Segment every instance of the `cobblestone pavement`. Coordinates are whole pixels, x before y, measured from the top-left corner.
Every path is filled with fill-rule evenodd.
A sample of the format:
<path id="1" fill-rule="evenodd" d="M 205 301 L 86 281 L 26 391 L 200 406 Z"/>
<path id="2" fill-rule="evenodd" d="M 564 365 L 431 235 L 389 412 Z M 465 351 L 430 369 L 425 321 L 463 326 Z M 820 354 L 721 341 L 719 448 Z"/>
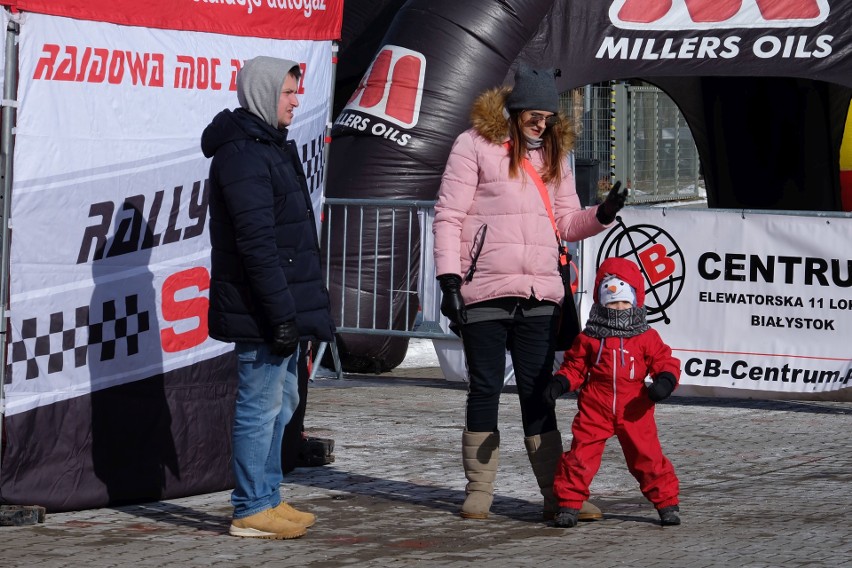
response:
<path id="1" fill-rule="evenodd" d="M 423 566 L 542 567 L 552 566 L 637 567 L 852 567 L 852 443 L 852 403 L 756 401 L 675 397 L 658 406 L 657 415 L 664 450 L 681 478 L 682 526 L 661 528 L 653 507 L 643 498 L 634 479 L 628 473 L 617 442 L 611 439 L 592 489 L 592 499 L 606 514 L 605 521 L 582 523 L 574 529 L 557 529 L 540 521 L 540 497 L 524 450 L 516 392 L 508 386 L 501 402 L 501 459 L 491 517 L 485 521 L 465 520 L 456 515 L 465 490 L 459 455 L 465 385 L 429 377 L 429 370 L 383 376 L 318 379 L 310 386 L 306 424 L 309 435 L 335 439 L 335 464 L 294 470 L 281 488 L 284 500 L 318 515 L 318 523 L 301 539 L 283 542 L 228 537 L 230 508 L 228 491 L 142 505 L 47 515 L 44 523 L 21 527 L 0 527 L 0 567 L 76 568 L 194 566 L 251 567 Z M 567 444 L 577 399 L 567 396 L 557 402 L 563 436 Z"/>

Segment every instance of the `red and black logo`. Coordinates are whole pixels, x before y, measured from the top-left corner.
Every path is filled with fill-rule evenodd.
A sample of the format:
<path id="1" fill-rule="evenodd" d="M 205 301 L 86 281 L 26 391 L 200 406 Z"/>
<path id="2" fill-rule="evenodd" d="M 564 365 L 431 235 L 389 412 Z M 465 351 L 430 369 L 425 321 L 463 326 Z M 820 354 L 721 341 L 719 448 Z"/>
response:
<path id="1" fill-rule="evenodd" d="M 610 230 L 599 248 L 595 266 L 599 267 L 605 258 L 614 257 L 628 258 L 638 265 L 645 279 L 647 318 L 648 323 L 662 321 L 667 324 L 671 321 L 665 312 L 675 301 L 682 291 L 686 269 L 683 253 L 670 234 L 658 226 L 645 224 L 626 226 L 619 216 L 616 226 Z"/>
<path id="2" fill-rule="evenodd" d="M 374 116 L 404 128 L 411 128 L 418 122 L 424 83 L 426 61 L 423 54 L 398 46 L 386 45 L 379 52 L 357 88 L 349 100 L 344 110 L 357 111 Z"/>
<path id="3" fill-rule="evenodd" d="M 812 27 L 825 21 L 829 13 L 828 0 L 615 0 L 608 11 L 614 27 L 625 29 L 654 30 L 714 29 L 737 28 Z"/>

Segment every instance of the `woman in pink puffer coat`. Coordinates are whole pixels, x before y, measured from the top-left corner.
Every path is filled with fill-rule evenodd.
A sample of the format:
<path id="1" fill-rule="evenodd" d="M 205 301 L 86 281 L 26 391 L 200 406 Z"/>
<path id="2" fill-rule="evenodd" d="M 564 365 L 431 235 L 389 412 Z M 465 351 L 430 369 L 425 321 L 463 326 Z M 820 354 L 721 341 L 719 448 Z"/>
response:
<path id="1" fill-rule="evenodd" d="M 560 111 L 553 70 L 535 70 L 521 63 L 516 73 L 514 87 L 488 90 L 476 99 L 471 115 L 473 127 L 458 136 L 451 151 L 441 183 L 433 224 L 435 262 L 443 296 L 441 310 L 462 337 L 469 378 L 465 428 L 462 438 L 463 465 L 468 482 L 461 517 L 487 519 L 492 501 L 499 453 L 498 406 L 504 378 L 506 349 L 510 350 L 522 413 L 525 446 L 544 499 L 544 518 L 553 518 L 557 509 L 552 492 L 554 470 L 563 450 L 554 410 L 543 403 L 543 392 L 552 374 L 557 324 L 565 291 L 558 267 L 558 241 L 538 185 L 544 186 L 561 240 L 576 241 L 597 234 L 613 221 L 627 194 L 616 185 L 602 205 L 582 210 L 568 158 L 575 137 L 569 121 Z M 602 518 L 600 510 L 586 502 L 579 514 L 583 520 Z M 534 180 L 525 168 L 528 159 L 540 179 Z"/>

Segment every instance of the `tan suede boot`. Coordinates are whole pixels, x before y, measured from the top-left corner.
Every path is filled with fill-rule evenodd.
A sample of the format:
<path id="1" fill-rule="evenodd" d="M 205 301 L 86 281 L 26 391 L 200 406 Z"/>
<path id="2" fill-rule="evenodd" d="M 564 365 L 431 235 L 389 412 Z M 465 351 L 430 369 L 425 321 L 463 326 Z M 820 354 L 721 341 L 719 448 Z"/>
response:
<path id="1" fill-rule="evenodd" d="M 553 519 L 558 509 L 557 503 L 553 493 L 553 485 L 555 472 L 563 451 L 561 434 L 557 429 L 543 434 L 525 437 L 524 442 L 530 462 L 544 500 L 542 517 L 546 520 Z"/>
<path id="2" fill-rule="evenodd" d="M 524 441 L 528 456 L 544 500 L 542 516 L 544 520 L 550 520 L 554 518 L 558 510 L 558 505 L 553 493 L 553 483 L 556 470 L 563 451 L 561 433 L 557 430 L 538 435 L 525 437 Z M 586 521 L 603 519 L 603 515 L 600 509 L 588 501 L 584 501 L 578 515 L 578 519 Z"/>
<path id="3" fill-rule="evenodd" d="M 599 508 L 588 501 L 584 501 L 578 515 L 578 520 L 583 521 L 591 521 L 602 520 L 604 517 L 602 512 Z"/>
<path id="4" fill-rule="evenodd" d="M 279 505 L 271 510 L 278 516 L 293 523 L 309 528 L 315 524 L 316 518 L 314 514 L 297 510 L 286 502 L 282 501 Z"/>
<path id="5" fill-rule="evenodd" d="M 298 538 L 306 534 L 307 530 L 304 526 L 291 522 L 276 515 L 271 508 L 247 517 L 233 520 L 229 529 L 229 534 L 233 536 L 266 539 L 289 539 Z"/>
<path id="6" fill-rule="evenodd" d="M 471 432 L 464 430 L 462 438 L 462 458 L 465 475 L 468 481 L 466 488 L 466 497 L 460 513 L 461 517 L 469 519 L 487 519 L 493 499 L 493 484 L 496 477 L 499 455 L 499 432 Z"/>

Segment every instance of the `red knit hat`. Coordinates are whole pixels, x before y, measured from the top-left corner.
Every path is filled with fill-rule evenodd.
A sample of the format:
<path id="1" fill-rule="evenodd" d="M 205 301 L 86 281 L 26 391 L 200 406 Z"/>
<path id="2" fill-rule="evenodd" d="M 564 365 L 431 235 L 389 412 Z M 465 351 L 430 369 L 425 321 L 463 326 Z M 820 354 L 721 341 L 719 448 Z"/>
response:
<path id="1" fill-rule="evenodd" d="M 635 307 L 640 307 L 644 306 L 645 300 L 645 280 L 639 268 L 635 262 L 624 258 L 616 257 L 606 258 L 599 268 L 596 275 L 594 289 L 594 298 L 595 302 L 599 302 L 599 287 L 606 276 L 616 276 L 622 279 L 634 289 L 636 297 Z"/>

